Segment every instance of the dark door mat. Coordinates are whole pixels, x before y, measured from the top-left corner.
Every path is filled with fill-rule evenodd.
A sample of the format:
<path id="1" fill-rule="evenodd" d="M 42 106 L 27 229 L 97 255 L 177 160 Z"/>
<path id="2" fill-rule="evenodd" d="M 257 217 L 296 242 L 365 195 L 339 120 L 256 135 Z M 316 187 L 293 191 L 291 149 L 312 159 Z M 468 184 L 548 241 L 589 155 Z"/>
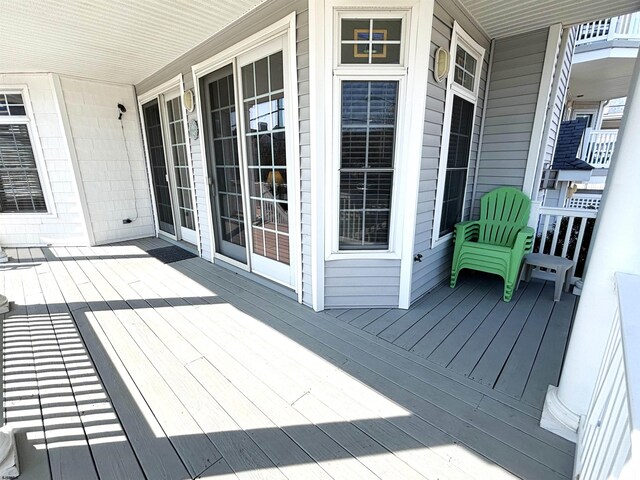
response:
<path id="1" fill-rule="evenodd" d="M 175 246 L 168 246 L 170 247 L 165 247 L 148 250 L 146 253 L 155 258 L 166 264 L 197 257 L 198 256 L 182 248 Z"/>

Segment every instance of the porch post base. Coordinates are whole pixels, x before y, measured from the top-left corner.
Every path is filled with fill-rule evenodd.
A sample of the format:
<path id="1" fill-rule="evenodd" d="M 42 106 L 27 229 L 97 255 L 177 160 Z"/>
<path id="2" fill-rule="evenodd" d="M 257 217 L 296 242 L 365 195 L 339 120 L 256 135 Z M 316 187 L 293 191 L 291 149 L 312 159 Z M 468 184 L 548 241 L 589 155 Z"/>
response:
<path id="1" fill-rule="evenodd" d="M 549 384 L 546 396 L 540 423 L 541 427 L 566 439 L 575 443 L 577 439 L 577 433 L 580 417 L 565 406 L 558 397 L 558 387 Z"/>
<path id="2" fill-rule="evenodd" d="M 0 295 L 0 314 L 7 313 L 10 309 L 9 301 L 8 301 L 7 297 L 1 294 Z"/>
<path id="3" fill-rule="evenodd" d="M 19 474 L 19 468 L 17 451 L 13 429 L 5 425 L 4 427 L 0 428 L 0 478 L 16 478 Z"/>

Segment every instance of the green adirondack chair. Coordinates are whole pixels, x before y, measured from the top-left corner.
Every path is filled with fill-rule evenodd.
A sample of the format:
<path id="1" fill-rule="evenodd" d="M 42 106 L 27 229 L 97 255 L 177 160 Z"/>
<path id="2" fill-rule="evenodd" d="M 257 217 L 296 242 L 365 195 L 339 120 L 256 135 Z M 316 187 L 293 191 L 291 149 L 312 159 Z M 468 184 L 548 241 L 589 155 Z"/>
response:
<path id="1" fill-rule="evenodd" d="M 460 271 L 465 268 L 500 275 L 504 280 L 504 289 L 503 298 L 506 303 L 510 301 L 516 284 L 524 255 L 531 252 L 535 235 L 534 230 L 527 226 L 532 201 L 522 192 L 512 187 L 502 187 L 485 194 L 481 199 L 481 212 L 479 220 L 462 222 L 455 225 L 454 238 L 454 249 L 450 285 L 454 289 Z"/>

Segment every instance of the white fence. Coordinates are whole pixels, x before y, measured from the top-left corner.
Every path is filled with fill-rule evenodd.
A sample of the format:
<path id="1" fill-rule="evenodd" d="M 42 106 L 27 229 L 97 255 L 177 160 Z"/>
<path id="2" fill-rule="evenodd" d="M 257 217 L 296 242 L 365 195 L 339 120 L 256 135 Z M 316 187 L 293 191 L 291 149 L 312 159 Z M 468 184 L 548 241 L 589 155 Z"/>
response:
<path id="1" fill-rule="evenodd" d="M 601 202 L 602 193 L 577 193 L 567 200 L 565 204 L 565 208 L 598 210 Z"/>
<path id="2" fill-rule="evenodd" d="M 581 480 L 610 479 L 630 480 L 640 478 L 640 384 L 640 303 L 637 293 L 640 289 L 640 277 L 634 275 L 616 274 L 619 307 L 614 319 L 604 356 L 599 372 L 595 390 L 591 400 L 587 415 L 581 419 L 576 447 L 576 463 L 573 477 Z"/>
<path id="3" fill-rule="evenodd" d="M 618 133 L 618 129 L 612 129 L 608 130 L 588 130 L 585 136 L 585 140 L 583 145 L 581 159 L 595 168 L 609 168 L 611 160 L 613 154 Z"/>
<path id="4" fill-rule="evenodd" d="M 535 203 L 532 207 L 532 218 L 537 212 L 538 218 L 536 234 L 539 239 L 535 243 L 534 252 L 539 252 L 556 254 L 574 261 L 577 267 L 582 267 L 580 259 L 580 253 L 584 245 L 588 219 L 595 219 L 598 211 L 585 209 L 542 207 Z M 535 269 L 533 275 L 542 278 L 552 278 L 548 272 Z M 581 278 L 574 269 L 573 275 L 570 280 L 572 284 Z"/>
<path id="5" fill-rule="evenodd" d="M 576 45 L 600 41 L 619 39 L 640 39 L 640 13 L 636 13 L 624 15 L 607 19 L 594 21 L 582 24 L 579 29 L 576 41 Z"/>

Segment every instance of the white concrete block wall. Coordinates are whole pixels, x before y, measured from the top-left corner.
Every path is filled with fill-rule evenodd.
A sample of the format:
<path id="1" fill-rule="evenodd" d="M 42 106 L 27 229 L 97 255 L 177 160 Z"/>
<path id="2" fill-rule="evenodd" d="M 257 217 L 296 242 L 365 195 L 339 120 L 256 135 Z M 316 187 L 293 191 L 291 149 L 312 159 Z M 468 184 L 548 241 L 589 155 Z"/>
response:
<path id="1" fill-rule="evenodd" d="M 27 86 L 39 138 L 32 138 L 35 146 L 39 143 L 42 149 L 42 162 L 48 179 L 41 176 L 42 188 L 50 190 L 53 205 L 48 205 L 50 212 L 46 214 L 38 214 L 0 213 L 0 245 L 7 246 L 64 245 L 87 245 L 89 242 L 85 226 L 71 162 L 67 148 L 60 116 L 57 107 L 52 80 L 50 74 L 0 74 L 0 90 L 5 86 Z"/>
<path id="2" fill-rule="evenodd" d="M 75 148 L 82 183 L 84 187 L 90 222 L 96 245 L 155 235 L 155 229 L 139 119 L 136 107 L 137 101 L 132 86 L 107 83 L 61 76 L 62 94 L 68 117 L 72 137 L 71 148 Z M 123 104 L 127 110 L 123 115 L 122 121 L 118 120 L 118 103 Z M 128 218 L 134 221 L 128 225 L 121 222 Z"/>

